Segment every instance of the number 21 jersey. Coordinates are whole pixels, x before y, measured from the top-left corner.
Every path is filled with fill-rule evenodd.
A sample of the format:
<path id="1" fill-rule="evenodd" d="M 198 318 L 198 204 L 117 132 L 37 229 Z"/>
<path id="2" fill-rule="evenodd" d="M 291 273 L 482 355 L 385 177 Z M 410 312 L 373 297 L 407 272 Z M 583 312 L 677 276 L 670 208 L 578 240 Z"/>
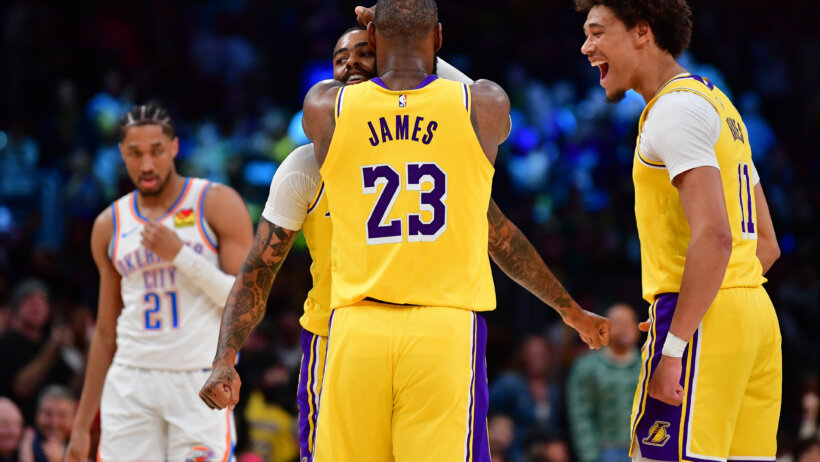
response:
<path id="1" fill-rule="evenodd" d="M 487 251 L 488 229 L 487 215 L 494 169 L 483 152 L 470 121 L 471 103 L 470 88 L 464 84 L 429 76 L 414 90 L 390 91 L 379 78 L 340 89 L 335 106 L 336 127 L 321 173 L 324 180 L 333 227 L 331 247 L 332 286 L 331 308 L 343 307 L 367 298 L 394 304 L 453 307 L 479 311 L 495 308 L 495 295 Z"/>
<path id="2" fill-rule="evenodd" d="M 114 232 L 108 253 L 121 277 L 121 294 L 124 306 L 117 320 L 117 349 L 114 361 L 128 366 L 153 369 L 186 370 L 209 368 L 216 350 L 221 316 L 221 310 L 193 282 L 178 272 L 172 263 L 163 260 L 141 245 L 141 232 L 148 220 L 139 212 L 136 200 L 136 192 L 132 192 L 111 204 L 114 220 Z M 204 218 L 204 198 L 212 182 L 203 179 L 187 178 L 182 191 L 173 205 L 157 222 L 172 229 L 182 241 L 204 257 L 209 264 L 218 265 L 217 239 Z"/>

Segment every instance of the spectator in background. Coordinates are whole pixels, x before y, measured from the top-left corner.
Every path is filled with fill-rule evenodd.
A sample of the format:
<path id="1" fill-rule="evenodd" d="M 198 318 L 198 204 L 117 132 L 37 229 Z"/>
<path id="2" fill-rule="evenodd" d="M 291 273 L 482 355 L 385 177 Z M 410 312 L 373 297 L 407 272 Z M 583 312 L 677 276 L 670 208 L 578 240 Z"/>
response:
<path id="1" fill-rule="evenodd" d="M 820 439 L 808 439 L 800 442 L 794 452 L 794 462 L 820 462 Z"/>
<path id="2" fill-rule="evenodd" d="M 526 457 L 523 462 L 570 462 L 571 460 L 568 442 L 555 434 L 543 433 L 536 433 L 530 437 L 527 446 Z"/>
<path id="3" fill-rule="evenodd" d="M 11 299 L 12 311 L 11 329 L 0 336 L 0 382 L 0 395 L 8 395 L 19 405 L 26 421 L 33 421 L 36 396 L 45 383 L 69 384 L 75 374 L 61 355 L 62 349 L 72 344 L 71 331 L 67 326 L 59 324 L 52 325 L 49 333 L 49 321 L 51 317 L 48 288 L 39 280 L 30 279 L 22 282 L 14 289 Z"/>
<path id="4" fill-rule="evenodd" d="M 509 462 L 511 459 L 508 453 L 511 446 L 514 440 L 515 432 L 515 425 L 513 420 L 509 416 L 502 414 L 496 414 L 488 417 L 488 433 L 490 445 L 491 459 L 492 462 Z"/>
<path id="5" fill-rule="evenodd" d="M 551 364 L 551 347 L 544 336 L 534 335 L 525 339 L 519 352 L 517 370 L 506 372 L 499 376 L 489 388 L 489 414 L 501 413 L 511 416 L 515 425 L 515 438 L 509 452 L 511 462 L 519 461 L 524 449 L 524 444 L 527 437 L 537 431 L 552 433 L 558 431 L 561 402 L 560 387 L 550 378 Z"/>
<path id="6" fill-rule="evenodd" d="M 798 436 L 802 439 L 807 439 L 820 438 L 820 432 L 818 429 L 818 416 L 820 409 L 820 396 L 818 396 L 818 381 L 816 377 L 811 377 L 808 381 L 802 400 L 803 413 Z"/>
<path id="7" fill-rule="evenodd" d="M 31 439 L 31 432 L 25 440 L 26 447 L 21 449 L 21 462 L 58 462 L 62 461 L 70 433 L 76 405 L 76 399 L 69 388 L 59 385 L 48 385 L 39 396 L 35 421 L 36 429 Z"/>
<path id="8" fill-rule="evenodd" d="M 617 303 L 606 312 L 611 322 L 610 344 L 600 350 L 589 353 L 576 361 L 571 370 L 567 385 L 567 403 L 571 435 L 577 457 L 582 462 L 612 462 L 629 460 L 630 435 L 628 423 L 641 366 L 639 352 L 637 346 L 639 335 L 637 314 L 631 306 Z"/>
<path id="9" fill-rule="evenodd" d="M 0 462 L 18 462 L 18 450 L 23 430 L 23 419 L 20 411 L 14 402 L 5 397 L 0 397 Z"/>

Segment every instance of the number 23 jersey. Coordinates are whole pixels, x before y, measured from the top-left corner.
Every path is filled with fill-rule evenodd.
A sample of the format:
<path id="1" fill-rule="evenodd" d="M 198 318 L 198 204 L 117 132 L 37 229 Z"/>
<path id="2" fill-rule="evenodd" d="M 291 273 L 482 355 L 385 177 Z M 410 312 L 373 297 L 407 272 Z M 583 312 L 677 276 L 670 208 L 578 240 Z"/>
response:
<path id="1" fill-rule="evenodd" d="M 487 215 L 494 169 L 482 150 L 470 120 L 471 106 L 470 88 L 464 84 L 429 76 L 414 90 L 390 91 L 379 78 L 340 89 L 335 106 L 336 126 L 326 159 L 320 171 L 324 180 L 333 227 L 331 247 L 331 308 L 343 307 L 367 298 L 395 304 L 454 307 L 479 311 L 495 308 L 495 296 L 488 255 L 488 228 Z"/>
<path id="2" fill-rule="evenodd" d="M 114 218 L 114 232 L 108 253 L 121 277 L 121 294 L 124 306 L 117 320 L 117 348 L 114 361 L 124 365 L 149 369 L 186 370 L 210 368 L 216 348 L 222 311 L 190 280 L 177 271 L 173 263 L 163 260 L 141 245 L 141 232 L 148 220 L 140 214 L 136 201 L 136 192 L 131 192 L 111 205 Z M 156 221 L 173 230 L 185 244 L 191 247 L 211 264 L 218 265 L 217 239 L 204 218 L 204 198 L 212 182 L 203 179 L 187 178 L 182 191 L 172 207 Z"/>

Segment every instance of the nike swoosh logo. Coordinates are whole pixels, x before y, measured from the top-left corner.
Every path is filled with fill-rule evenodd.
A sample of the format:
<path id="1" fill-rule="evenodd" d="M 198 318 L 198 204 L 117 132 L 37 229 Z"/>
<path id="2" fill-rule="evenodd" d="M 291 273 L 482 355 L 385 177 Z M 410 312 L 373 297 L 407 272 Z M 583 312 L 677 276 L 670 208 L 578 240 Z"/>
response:
<path id="1" fill-rule="evenodd" d="M 324 216 L 326 217 L 330 217 L 330 212 L 328 212 L 330 211 L 326 212 Z"/>
<path id="2" fill-rule="evenodd" d="M 139 229 L 139 227 L 135 227 L 131 229 L 122 233 L 121 236 L 122 238 L 126 238 L 130 235 L 135 231 Z"/>

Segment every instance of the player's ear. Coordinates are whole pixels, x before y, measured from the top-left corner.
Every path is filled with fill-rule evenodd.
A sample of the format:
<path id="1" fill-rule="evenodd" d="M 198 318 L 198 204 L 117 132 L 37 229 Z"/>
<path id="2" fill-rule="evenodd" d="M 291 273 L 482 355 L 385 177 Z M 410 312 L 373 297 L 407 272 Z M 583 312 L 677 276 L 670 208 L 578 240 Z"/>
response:
<path id="1" fill-rule="evenodd" d="M 172 140 L 171 146 L 172 158 L 176 157 L 179 151 L 179 141 L 178 137 L 174 137 L 173 142 Z"/>
<path id="2" fill-rule="evenodd" d="M 633 34 L 637 48 L 642 48 L 646 46 L 649 42 L 654 41 L 654 36 L 648 22 L 643 20 L 636 25 L 633 30 Z"/>
<path id="3" fill-rule="evenodd" d="M 376 51 L 376 32 L 375 23 L 371 22 L 367 24 L 368 43 L 369 47 Z"/>
<path id="4" fill-rule="evenodd" d="M 442 27 L 441 23 L 438 23 L 435 29 L 434 35 L 435 33 L 434 44 L 435 52 L 437 52 L 441 49 L 443 40 L 442 33 Z"/>

